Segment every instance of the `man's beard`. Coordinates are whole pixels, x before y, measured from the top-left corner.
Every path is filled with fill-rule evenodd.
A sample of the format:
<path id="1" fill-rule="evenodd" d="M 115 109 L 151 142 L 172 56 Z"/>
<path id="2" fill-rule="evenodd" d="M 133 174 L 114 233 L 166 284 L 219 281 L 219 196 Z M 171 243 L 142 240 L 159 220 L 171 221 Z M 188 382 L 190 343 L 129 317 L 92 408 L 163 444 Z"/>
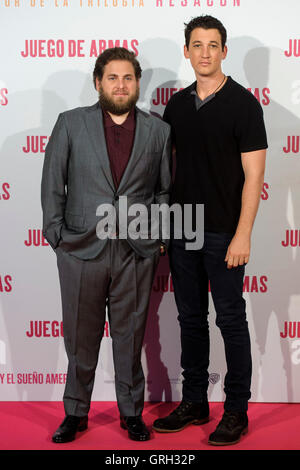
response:
<path id="1" fill-rule="evenodd" d="M 111 99 L 104 91 L 102 87 L 100 87 L 99 99 L 102 109 L 114 115 L 118 115 L 119 116 L 125 114 L 131 110 L 135 105 L 139 98 L 139 87 L 137 87 L 135 94 L 130 97 L 126 102 L 116 102 Z"/>

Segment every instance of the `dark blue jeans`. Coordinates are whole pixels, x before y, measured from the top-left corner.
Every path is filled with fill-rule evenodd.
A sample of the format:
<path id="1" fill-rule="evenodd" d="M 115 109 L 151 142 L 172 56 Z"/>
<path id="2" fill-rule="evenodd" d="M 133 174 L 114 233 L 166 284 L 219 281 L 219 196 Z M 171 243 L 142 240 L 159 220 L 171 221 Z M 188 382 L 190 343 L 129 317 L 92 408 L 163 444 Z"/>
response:
<path id="1" fill-rule="evenodd" d="M 224 407 L 226 411 L 246 411 L 248 407 L 248 401 L 251 395 L 250 390 L 252 368 L 250 340 L 243 296 L 243 290 L 244 266 L 228 269 L 224 260 L 232 235 L 224 233 L 205 232 L 203 247 L 199 250 L 185 250 L 186 241 L 172 239 L 170 245 L 170 264 L 176 303 L 179 314 L 178 318 L 181 329 L 181 345 L 182 349 L 181 364 L 183 371 L 183 399 L 194 402 L 198 402 L 207 397 L 209 356 L 210 347 L 208 317 L 208 281 L 210 281 L 211 292 L 216 312 L 216 324 L 220 329 L 224 341 L 227 370 L 224 383 L 224 389 L 226 396 Z"/>

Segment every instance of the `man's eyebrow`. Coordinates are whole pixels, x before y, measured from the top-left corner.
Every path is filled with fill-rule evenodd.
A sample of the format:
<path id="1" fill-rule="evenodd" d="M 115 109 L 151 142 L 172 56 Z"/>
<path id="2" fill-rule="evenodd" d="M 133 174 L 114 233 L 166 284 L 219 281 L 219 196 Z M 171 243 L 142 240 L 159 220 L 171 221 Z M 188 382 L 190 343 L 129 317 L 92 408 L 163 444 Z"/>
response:
<path id="1" fill-rule="evenodd" d="M 118 77 L 120 75 L 113 73 L 109 73 L 108 76 Z M 130 73 L 126 74 L 122 77 L 131 77 L 135 75 L 131 73 Z"/>
<path id="2" fill-rule="evenodd" d="M 198 43 L 202 44 L 202 41 L 198 40 L 194 40 L 193 42 L 192 40 L 192 44 Z M 219 44 L 219 42 L 214 40 L 210 40 L 212 41 L 209 41 L 209 43 Z"/>

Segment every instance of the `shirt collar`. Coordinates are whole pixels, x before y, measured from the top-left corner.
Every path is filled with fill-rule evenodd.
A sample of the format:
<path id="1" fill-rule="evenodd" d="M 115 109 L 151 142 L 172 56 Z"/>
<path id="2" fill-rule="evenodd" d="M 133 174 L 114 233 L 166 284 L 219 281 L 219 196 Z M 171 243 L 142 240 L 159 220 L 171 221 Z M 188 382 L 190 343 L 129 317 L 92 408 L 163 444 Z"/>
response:
<path id="1" fill-rule="evenodd" d="M 203 100 L 201 100 L 197 93 L 197 81 L 196 81 L 191 85 L 190 90 L 190 95 L 194 95 L 195 97 L 195 101 L 196 109 L 198 110 L 203 106 L 209 102 L 217 96 L 215 95 L 221 96 L 219 97 L 226 95 L 226 92 L 231 85 L 231 78 L 232 77 L 228 76 L 226 81 L 222 88 L 218 91 L 209 95 Z"/>
<path id="2" fill-rule="evenodd" d="M 225 83 L 220 90 L 215 93 L 213 93 L 206 98 L 208 98 L 216 96 L 218 93 L 218 96 L 221 96 L 227 93 L 227 91 L 231 88 L 232 84 L 232 80 L 233 81 L 230 75 L 228 75 Z M 200 99 L 197 93 L 197 81 L 196 81 L 192 83 L 189 88 L 190 92 L 188 95 L 189 97 L 189 94 L 194 95 L 196 95 L 201 102 L 202 100 Z M 203 100 L 204 102 L 206 99 L 205 97 L 205 100 Z"/>
<path id="3" fill-rule="evenodd" d="M 129 113 L 125 121 L 120 125 L 116 124 L 112 119 L 108 112 L 104 110 L 103 109 L 104 127 L 107 128 L 116 126 L 125 128 L 126 130 L 133 131 L 135 127 L 135 110 L 136 109 L 132 108 Z"/>
<path id="4" fill-rule="evenodd" d="M 193 87 L 192 86 L 191 94 L 196 96 L 198 98 L 199 102 L 204 104 L 205 103 L 209 101 L 213 98 L 215 97 L 215 93 L 212 93 L 209 95 L 203 100 L 200 98 L 197 92 L 197 91 L 196 87 L 197 83 L 196 81 Z"/>

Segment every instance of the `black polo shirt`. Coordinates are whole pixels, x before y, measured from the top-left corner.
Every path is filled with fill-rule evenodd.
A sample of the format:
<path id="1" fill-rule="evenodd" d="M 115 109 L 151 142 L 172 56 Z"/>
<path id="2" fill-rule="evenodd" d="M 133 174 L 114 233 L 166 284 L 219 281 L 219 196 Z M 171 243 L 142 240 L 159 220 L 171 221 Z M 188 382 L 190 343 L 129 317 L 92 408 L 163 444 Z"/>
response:
<path id="1" fill-rule="evenodd" d="M 171 125 L 173 142 L 176 149 L 176 170 L 171 199 L 171 203 L 188 204 L 204 204 L 205 231 L 234 233 L 238 223 L 241 207 L 241 198 L 244 181 L 244 174 L 241 161 L 241 153 L 264 149 L 268 147 L 262 108 L 257 99 L 246 89 L 229 77 L 224 86 L 213 96 L 201 103 L 197 103 L 197 98 L 193 92 L 196 88 L 196 82 L 172 96 L 167 105 L 164 114 L 164 120 Z"/>

